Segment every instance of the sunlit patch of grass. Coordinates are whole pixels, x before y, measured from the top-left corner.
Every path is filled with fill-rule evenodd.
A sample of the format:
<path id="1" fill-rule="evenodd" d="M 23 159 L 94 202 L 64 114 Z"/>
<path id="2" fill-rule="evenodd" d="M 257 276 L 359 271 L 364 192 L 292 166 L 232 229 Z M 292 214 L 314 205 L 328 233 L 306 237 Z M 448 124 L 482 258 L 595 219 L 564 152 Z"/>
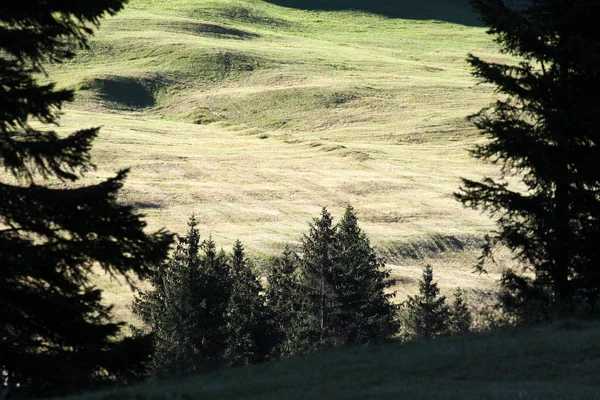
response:
<path id="1" fill-rule="evenodd" d="M 477 257 L 479 239 L 493 226 L 486 217 L 460 206 L 451 195 L 460 186 L 460 177 L 476 178 L 497 173 L 494 168 L 474 162 L 466 150 L 480 139 L 465 117 L 487 105 L 493 98 L 491 87 L 477 86 L 464 60 L 468 52 L 499 61 L 506 61 L 479 25 L 454 23 L 467 13 L 464 1 L 432 1 L 426 15 L 439 15 L 438 19 L 415 18 L 424 8 L 409 0 L 387 3 L 386 7 L 398 7 L 397 12 L 369 12 L 369 8 L 333 9 L 251 0 L 131 0 L 124 11 L 104 21 L 88 50 L 80 50 L 72 61 L 47 68 L 60 87 L 77 88 L 77 101 L 66 110 L 61 129 L 66 132 L 82 127 L 103 126 L 92 153 L 100 169 L 88 178 L 95 182 L 121 168 L 133 169 L 120 198 L 145 213 L 150 229 L 164 227 L 183 234 L 187 218 L 195 212 L 204 238 L 210 235 L 227 250 L 238 237 L 260 264 L 286 243 L 297 244 L 308 223 L 326 205 L 338 217 L 347 203 L 355 206 L 361 224 L 397 277 L 417 277 L 424 263 L 434 263 L 444 290 L 459 285 L 492 290 L 503 263 L 510 262 L 507 253 L 490 275 L 481 277 L 468 274 Z M 126 304 L 132 294 L 115 290 L 115 303 Z"/>

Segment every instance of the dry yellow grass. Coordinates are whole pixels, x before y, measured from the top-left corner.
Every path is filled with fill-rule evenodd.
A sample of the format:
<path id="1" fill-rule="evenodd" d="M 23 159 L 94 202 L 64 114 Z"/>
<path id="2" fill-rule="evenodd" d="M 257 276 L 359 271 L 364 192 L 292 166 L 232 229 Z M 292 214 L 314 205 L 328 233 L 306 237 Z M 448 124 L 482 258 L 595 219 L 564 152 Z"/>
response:
<path id="1" fill-rule="evenodd" d="M 471 274 L 483 234 L 493 226 L 488 217 L 464 208 L 452 198 L 462 177 L 473 178 L 496 174 L 495 168 L 472 161 L 467 151 L 480 139 L 465 118 L 494 99 L 490 87 L 477 86 L 464 60 L 468 52 L 504 61 L 482 28 L 434 21 L 417 21 L 356 12 L 306 11 L 280 7 L 258 0 L 216 2 L 192 0 L 165 2 L 137 0 L 124 12 L 105 21 L 88 51 L 82 51 L 74 61 L 48 69 L 59 85 L 78 89 L 76 102 L 67 109 L 60 128 L 66 133 L 80 127 L 103 126 L 92 153 L 100 169 L 86 178 L 92 183 L 122 168 L 132 168 L 120 200 L 134 205 L 145 214 L 151 230 L 163 227 L 182 234 L 192 212 L 200 222 L 201 233 L 228 249 L 238 238 L 259 261 L 279 251 L 287 242 L 295 245 L 324 205 L 338 217 L 347 203 L 354 206 L 360 222 L 398 280 L 399 300 L 414 289 L 423 265 L 430 262 L 445 294 L 460 284 L 475 300 L 494 290 L 502 263 L 510 262 L 508 253 L 500 257 L 501 264 L 486 276 Z M 132 298 L 128 291 L 103 282 L 111 289 L 106 298 L 122 309 Z"/>

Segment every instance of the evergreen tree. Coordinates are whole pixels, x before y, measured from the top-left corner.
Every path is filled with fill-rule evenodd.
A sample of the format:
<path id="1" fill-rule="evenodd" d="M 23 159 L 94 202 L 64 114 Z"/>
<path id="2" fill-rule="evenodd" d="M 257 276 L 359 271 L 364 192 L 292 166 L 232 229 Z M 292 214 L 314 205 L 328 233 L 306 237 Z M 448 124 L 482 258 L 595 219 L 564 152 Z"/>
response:
<path id="1" fill-rule="evenodd" d="M 197 305 L 196 312 L 196 325 L 199 328 L 195 331 L 194 338 L 195 347 L 201 362 L 197 364 L 204 369 L 222 364 L 226 347 L 226 334 L 227 308 L 232 290 L 232 281 L 230 267 L 225 252 L 221 250 L 217 252 L 215 242 L 209 237 L 203 244 L 203 257 L 201 261 L 198 281 L 200 284 L 195 291 L 196 299 L 193 303 Z"/>
<path id="2" fill-rule="evenodd" d="M 379 341 L 395 333 L 397 329 L 396 318 L 396 310 L 390 301 L 394 294 L 384 292 L 393 284 L 389 279 L 389 271 L 385 270 L 383 263 L 377 256 L 367 236 L 359 227 L 357 218 L 352 207 L 348 206 L 342 219 L 337 227 L 335 247 L 336 260 L 336 285 L 335 290 L 339 299 L 339 311 L 336 316 L 338 328 L 345 344 L 362 344 Z"/>
<path id="3" fill-rule="evenodd" d="M 450 309 L 449 328 L 450 334 L 463 334 L 469 332 L 472 324 L 472 315 L 464 298 L 462 289 L 459 286 L 454 293 L 454 299 Z"/>
<path id="4" fill-rule="evenodd" d="M 153 286 L 153 290 L 141 291 L 134 301 L 133 311 L 147 324 L 154 336 L 154 352 L 152 358 L 152 373 L 157 377 L 183 375 L 195 370 L 195 351 L 192 335 L 197 327 L 192 316 L 197 317 L 193 301 L 194 293 L 199 266 L 199 255 L 200 237 L 196 228 L 197 223 L 193 215 L 188 222 L 188 231 L 185 237 L 179 238 L 176 249 L 171 256 L 158 266 L 150 281 Z"/>
<path id="5" fill-rule="evenodd" d="M 308 315 L 301 305 L 302 300 L 299 289 L 299 266 L 300 260 L 296 253 L 292 251 L 290 247 L 286 246 L 281 256 L 272 260 L 267 278 L 266 298 L 268 307 L 272 316 L 275 335 L 274 340 L 274 354 L 284 357 L 304 353 L 309 349 L 306 332 L 308 328 Z"/>
<path id="6" fill-rule="evenodd" d="M 274 343 L 274 333 L 271 323 L 272 319 L 265 304 L 265 299 L 262 293 L 263 289 L 257 277 L 252 270 L 252 264 L 245 256 L 243 247 L 239 239 L 234 246 L 230 263 L 231 267 L 232 290 L 227 307 L 226 334 L 227 339 L 225 357 L 229 364 L 246 364 L 255 363 L 266 359 L 269 354 Z"/>
<path id="7" fill-rule="evenodd" d="M 395 315 L 397 310 L 390 302 L 393 293 L 384 293 L 390 287 L 389 272 L 385 271 L 367 237 L 358 226 L 352 207 L 348 207 L 344 216 L 340 223 L 334 227 L 330 213 L 323 207 L 320 219 L 315 219 L 302 241 L 303 255 L 299 266 L 300 272 L 297 296 L 299 300 L 301 318 L 294 320 L 298 340 L 296 344 L 311 343 L 313 348 L 344 345 L 363 344 L 379 341 L 395 333 L 397 327 Z"/>
<path id="8" fill-rule="evenodd" d="M 103 381 L 112 381 L 117 377 L 111 370 L 123 371 L 123 365 L 115 365 L 113 361 L 128 362 L 117 339 L 122 324 L 111 322 L 111 308 L 101 304 L 101 291 L 90 282 L 90 269 L 97 264 L 110 274 L 126 276 L 131 284 L 131 273 L 144 277 L 151 273 L 150 265 L 164 257 L 172 238 L 163 231 L 148 235 L 144 232 L 145 224 L 132 208 L 115 201 L 128 171 L 120 171 L 112 178 L 94 185 L 84 186 L 76 182 L 93 167 L 90 157 L 91 144 L 98 132 L 97 128 L 85 129 L 66 136 L 31 123 L 38 120 L 43 126 L 56 125 L 62 104 L 73 99 L 73 91 L 55 89 L 54 84 L 41 84 L 34 76 L 44 72 L 42 65 L 47 62 L 60 62 L 74 55 L 67 43 L 85 47 L 93 28 L 105 14 L 114 14 L 122 8 L 123 0 L 80 1 L 27 0 L 0 5 L 0 163 L 7 173 L 0 177 L 0 263 L 2 270 L 0 281 L 0 365 L 9 375 L 8 385 L 20 384 L 22 391 L 37 395 L 64 394 Z M 134 362 L 142 361 L 129 345 Z M 118 357 L 113 357 L 116 351 L 121 351 Z"/>
<path id="9" fill-rule="evenodd" d="M 600 2 L 585 0 L 529 0 L 519 9 L 507 6 L 503 0 L 473 0 L 472 4 L 504 51 L 518 59 L 519 63 L 510 65 L 487 62 L 470 54 L 468 59 L 480 81 L 494 85 L 501 96 L 494 104 L 473 116 L 472 120 L 488 140 L 473 151 L 474 156 L 500 165 L 503 174 L 497 179 L 487 178 L 481 181 L 463 180 L 462 190 L 457 196 L 465 205 L 486 210 L 497 217 L 498 229 L 490 239 L 483 256 L 483 261 L 497 242 L 510 248 L 525 268 L 533 272 L 532 278 L 511 270 L 503 276 L 502 283 L 508 295 L 506 305 L 520 307 L 530 303 L 529 296 L 544 297 L 541 302 L 569 304 L 576 289 L 597 288 L 600 284 L 600 195 L 600 153 L 597 145 L 600 140 L 600 99 L 596 91 L 600 84 L 600 25 L 589 22 L 589 15 L 600 15 Z M 509 185 L 507 177 L 519 177 L 525 188 Z"/>
<path id="10" fill-rule="evenodd" d="M 446 296 L 439 296 L 439 290 L 437 283 L 433 282 L 433 271 L 431 266 L 427 265 L 424 269 L 422 279 L 419 288 L 419 294 L 415 296 L 409 296 L 405 304 L 406 313 L 405 328 L 409 337 L 419 339 L 430 340 L 448 333 L 448 323 L 450 312 L 446 302 Z"/>
<path id="11" fill-rule="evenodd" d="M 302 243 L 301 275 L 299 288 L 302 299 L 302 307 L 309 317 L 305 340 L 313 344 L 313 348 L 322 348 L 342 344 L 342 338 L 334 336 L 335 332 L 333 328 L 334 314 L 339 308 L 339 300 L 335 291 L 337 268 L 335 257 L 336 228 L 333 224 L 332 216 L 324 206 L 320 218 L 314 220 L 309 227 L 309 233 L 303 236 Z"/>
<path id="12" fill-rule="evenodd" d="M 140 292 L 134 302 L 134 312 L 140 316 L 154 336 L 154 351 L 152 359 L 152 374 L 158 377 L 179 376 L 214 367 L 222 361 L 225 350 L 226 318 L 226 309 L 231 291 L 231 282 L 224 254 L 217 254 L 214 243 L 211 239 L 201 243 L 196 219 L 192 216 L 188 223 L 188 231 L 185 237 L 179 238 L 177 246 L 173 254 L 158 267 L 151 281 L 154 289 Z"/>

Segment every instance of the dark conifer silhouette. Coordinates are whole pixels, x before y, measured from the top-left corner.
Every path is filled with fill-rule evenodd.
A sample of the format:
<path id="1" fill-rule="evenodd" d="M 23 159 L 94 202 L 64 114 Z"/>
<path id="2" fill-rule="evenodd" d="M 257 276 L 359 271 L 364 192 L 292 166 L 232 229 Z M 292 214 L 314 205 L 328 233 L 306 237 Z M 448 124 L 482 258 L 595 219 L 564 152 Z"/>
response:
<path id="1" fill-rule="evenodd" d="M 406 318 L 404 321 L 406 334 L 411 338 L 430 340 L 447 334 L 450 314 L 450 311 L 447 305 L 445 296 L 441 296 L 437 283 L 433 282 L 433 271 L 431 266 L 427 265 L 424 269 L 422 279 L 419 288 L 419 294 L 413 296 L 409 296 L 404 304 L 406 311 Z"/>
<path id="2" fill-rule="evenodd" d="M 336 231 L 331 214 L 323 207 L 320 218 L 316 219 L 310 224 L 308 234 L 305 234 L 302 240 L 302 249 L 300 286 L 303 308 L 309 317 L 307 336 L 307 341 L 317 348 L 339 345 L 340 338 L 334 336 L 333 314 L 339 310 L 339 299 L 335 292 L 336 272 L 335 255 Z"/>
<path id="3" fill-rule="evenodd" d="M 304 354 L 310 347 L 306 333 L 309 327 L 309 315 L 302 306 L 302 301 L 299 278 L 299 266 L 300 260 L 298 255 L 287 245 L 281 256 L 275 258 L 271 261 L 267 281 L 266 294 L 267 304 L 272 316 L 275 333 L 273 355 L 285 357 L 297 354 Z"/>
<path id="4" fill-rule="evenodd" d="M 57 124 L 59 111 L 63 103 L 73 99 L 73 91 L 55 89 L 54 84 L 41 84 L 35 75 L 43 72 L 43 63 L 64 61 L 73 55 L 73 45 L 86 46 L 87 38 L 105 14 L 114 14 L 122 8 L 123 0 L 75 1 L 44 1 L 27 0 L 0 5 L 0 163 L 6 173 L 0 177 L 0 263 L 2 270 L 0 281 L 0 366 L 10 374 L 9 385 L 20 384 L 23 391 L 38 395 L 63 394 L 106 380 L 112 381 L 123 371 L 124 365 L 114 366 L 114 359 L 127 364 L 124 349 L 115 343 L 121 324 L 111 322 L 111 308 L 101 304 L 101 291 L 90 283 L 90 270 L 97 265 L 111 274 L 130 278 L 132 273 L 141 277 L 149 275 L 151 265 L 164 257 L 172 238 L 163 231 L 148 235 L 144 232 L 145 224 L 132 208 L 115 201 L 128 171 L 120 171 L 112 178 L 94 185 L 84 186 L 76 182 L 94 167 L 90 158 L 91 145 L 98 132 L 97 128 L 84 129 L 67 136 L 59 135 L 47 126 Z M 32 121 L 41 122 L 43 127 L 33 126 Z M 116 348 L 120 357 L 112 357 Z"/>
<path id="5" fill-rule="evenodd" d="M 352 207 L 348 206 L 342 219 L 337 226 L 336 239 L 336 292 L 339 298 L 340 307 L 336 317 L 345 344 L 363 344 L 377 342 L 395 333 L 397 329 L 396 318 L 396 309 L 390 301 L 394 294 L 386 292 L 393 283 L 389 278 L 389 271 L 384 269 L 383 262 L 377 256 L 368 238 L 358 225 L 358 220 Z"/>
<path id="6" fill-rule="evenodd" d="M 389 302 L 394 293 L 385 293 L 391 284 L 389 273 L 378 258 L 367 237 L 359 227 L 353 209 L 349 205 L 341 222 L 335 227 L 330 213 L 323 207 L 320 219 L 315 219 L 303 241 L 303 252 L 300 265 L 299 295 L 301 299 L 302 309 L 308 317 L 308 327 L 305 340 L 316 348 L 334 346 L 372 343 L 380 341 L 396 332 L 396 308 Z"/>
<path id="7" fill-rule="evenodd" d="M 152 290 L 139 292 L 134 302 L 133 310 L 149 326 L 154 338 L 154 350 L 151 363 L 151 371 L 153 375 L 158 377 L 179 375 L 184 375 L 194 371 L 201 365 L 196 344 L 198 334 L 199 324 L 203 322 L 195 303 L 199 301 L 197 294 L 203 282 L 200 273 L 200 235 L 196 228 L 197 222 L 193 216 L 188 223 L 188 231 L 185 237 L 179 238 L 176 249 L 170 257 L 158 266 L 150 281 L 153 286 Z"/>
<path id="8" fill-rule="evenodd" d="M 212 368 L 222 363 L 225 354 L 227 342 L 227 309 L 232 290 L 232 281 L 228 264 L 224 253 L 217 253 L 215 245 L 211 238 L 201 243 L 196 220 L 193 215 L 188 222 L 188 231 L 185 237 L 179 238 L 176 250 L 157 269 L 151 281 L 153 289 L 139 292 L 134 302 L 134 312 L 141 317 L 148 327 L 154 338 L 154 352 L 152 358 L 152 374 L 157 377 L 180 376 Z"/>
<path id="9" fill-rule="evenodd" d="M 454 299 L 450 307 L 449 329 L 450 333 L 455 335 L 469 332 L 473 321 L 471 312 L 464 297 L 464 293 L 460 287 L 454 291 Z"/>
<path id="10" fill-rule="evenodd" d="M 139 292 L 134 302 L 134 312 L 140 316 L 154 337 L 154 350 L 152 358 L 152 374 L 157 377 L 180 376 L 211 369 L 224 364 L 236 365 L 254 363 L 264 360 L 270 355 L 275 339 L 272 315 L 266 305 L 266 300 L 260 281 L 253 271 L 251 262 L 246 258 L 241 242 L 237 241 L 229 258 L 223 251 L 217 252 L 214 241 L 210 238 L 201 243 L 196 221 L 193 216 L 189 219 L 187 236 L 179 238 L 176 250 L 157 269 L 151 281 L 153 289 Z"/>
<path id="11" fill-rule="evenodd" d="M 600 155 L 597 144 L 600 140 L 600 102 L 597 91 L 600 86 L 598 67 L 600 40 L 599 24 L 589 23 L 589 15 L 600 15 L 600 2 L 584 0 L 534 0 L 523 2 L 521 7 L 509 7 L 503 0 L 473 0 L 472 4 L 505 52 L 517 58 L 519 63 L 509 65 L 487 62 L 471 54 L 468 59 L 474 70 L 474 75 L 484 82 L 492 84 L 501 95 L 497 102 L 473 116 L 472 120 L 488 140 L 473 151 L 475 157 L 498 164 L 503 174 L 499 179 L 486 178 L 480 181 L 464 180 L 458 199 L 468 206 L 487 210 L 497 218 L 498 229 L 489 239 L 484 254 L 484 260 L 496 243 L 501 243 L 512 250 L 524 269 L 534 273 L 528 276 L 516 271 L 508 271 L 501 280 L 506 291 L 505 304 L 514 311 L 530 303 L 535 296 L 537 304 L 568 306 L 576 289 L 598 287 L 600 283 L 600 172 Z M 510 185 L 508 177 L 518 176 L 525 187 Z"/>
<path id="12" fill-rule="evenodd" d="M 265 297 L 262 293 L 263 289 L 258 278 L 253 271 L 251 262 L 246 258 L 242 244 L 238 239 L 234 246 L 230 262 L 232 287 L 226 314 L 226 340 L 225 360 L 230 364 L 238 365 L 254 363 L 265 360 L 271 352 L 275 337 L 272 323 L 273 319 L 265 303 Z"/>

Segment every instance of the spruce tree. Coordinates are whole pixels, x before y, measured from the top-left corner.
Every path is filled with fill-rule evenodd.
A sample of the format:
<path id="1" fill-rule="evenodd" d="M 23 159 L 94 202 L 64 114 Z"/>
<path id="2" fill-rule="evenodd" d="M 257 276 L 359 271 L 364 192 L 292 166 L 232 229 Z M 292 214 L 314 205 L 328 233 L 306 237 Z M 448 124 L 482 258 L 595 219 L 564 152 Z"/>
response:
<path id="1" fill-rule="evenodd" d="M 193 341 L 193 335 L 198 327 L 196 323 L 197 319 L 195 304 L 194 305 L 198 282 L 200 234 L 196 228 L 197 223 L 193 215 L 188 222 L 188 231 L 185 237 L 179 237 L 176 249 L 171 256 L 158 266 L 150 281 L 153 286 L 152 290 L 139 292 L 134 301 L 133 310 L 148 326 L 154 337 L 154 349 L 151 365 L 153 375 L 159 377 L 182 375 L 195 371 L 196 351 Z"/>
<path id="2" fill-rule="evenodd" d="M 449 325 L 449 332 L 454 335 L 463 334 L 469 332 L 472 324 L 472 315 L 466 302 L 462 289 L 459 286 L 454 293 L 454 299 L 452 305 L 450 306 Z"/>
<path id="3" fill-rule="evenodd" d="M 309 232 L 303 236 L 302 243 L 301 275 L 299 288 L 302 298 L 302 307 L 309 317 L 308 328 L 305 332 L 307 341 L 313 344 L 313 348 L 322 348 L 342 344 L 343 338 L 337 336 L 334 327 L 335 317 L 334 313 L 339 310 L 339 299 L 336 294 L 335 289 L 337 270 L 335 262 L 335 252 L 336 230 L 331 215 L 324 206 L 321 213 L 321 217 L 314 220 L 309 226 Z"/>
<path id="4" fill-rule="evenodd" d="M 339 300 L 339 311 L 336 315 L 338 328 L 345 344 L 363 344 L 380 341 L 395 333 L 397 329 L 396 320 L 396 308 L 390 301 L 394 294 L 385 292 L 393 284 L 389 278 L 389 271 L 384 269 L 383 263 L 377 256 L 367 236 L 358 225 L 358 220 L 352 207 L 348 206 L 342 219 L 337 226 L 335 247 L 336 275 L 336 281 L 335 290 Z"/>
<path id="5" fill-rule="evenodd" d="M 227 256 L 223 250 L 217 251 L 213 240 L 210 236 L 201 247 L 203 253 L 200 265 L 200 271 L 198 279 L 198 286 L 194 292 L 195 296 L 194 304 L 196 305 L 195 318 L 195 323 L 198 328 L 194 333 L 193 339 L 199 362 L 197 364 L 198 368 L 206 369 L 215 367 L 223 363 L 226 346 L 226 329 L 227 307 L 232 289 L 232 279 Z"/>
<path id="6" fill-rule="evenodd" d="M 90 281 L 90 270 L 97 265 L 112 275 L 126 276 L 131 284 L 131 274 L 143 277 L 151 273 L 150 265 L 164 257 L 172 237 L 162 231 L 152 234 L 144 233 L 145 224 L 133 209 L 116 201 L 128 171 L 121 171 L 106 181 L 87 186 L 77 183 L 80 178 L 94 167 L 90 158 L 91 145 L 98 132 L 97 128 L 84 129 L 68 135 L 60 135 L 47 126 L 57 125 L 60 107 L 74 98 L 71 90 L 57 90 L 53 84 L 42 84 L 37 78 L 46 62 L 60 62 L 73 56 L 72 45 L 86 46 L 88 37 L 104 15 L 117 13 L 123 6 L 123 0 L 79 1 L 27 0 L 0 5 L 0 162 L 6 173 L 0 177 L 0 263 L 2 270 L 0 281 L 0 367 L 9 374 L 8 385 L 20 385 L 22 391 L 37 395 L 64 394 L 93 384 L 118 378 L 111 370 L 123 370 L 123 365 L 114 365 L 114 360 L 127 361 L 124 352 L 115 357 L 110 354 L 125 349 L 117 344 L 121 324 L 111 322 L 111 308 L 101 303 L 102 292 Z"/>
<path id="7" fill-rule="evenodd" d="M 154 352 L 152 358 L 152 374 L 157 377 L 180 376 L 212 368 L 222 363 L 226 344 L 226 309 L 231 291 L 231 279 L 224 254 L 218 253 L 211 238 L 201 243 L 196 220 L 192 215 L 188 223 L 188 231 L 186 236 L 179 238 L 175 251 L 157 269 L 151 281 L 153 288 L 147 291 L 140 291 L 134 302 L 134 312 L 139 315 L 148 327 L 154 338 Z"/>
<path id="8" fill-rule="evenodd" d="M 272 318 L 265 304 L 265 298 L 262 293 L 263 289 L 258 278 L 252 270 L 252 263 L 246 258 L 242 244 L 238 239 L 234 246 L 230 263 L 232 287 L 226 314 L 226 343 L 225 360 L 230 364 L 237 365 L 254 363 L 265 360 L 270 353 L 274 343 L 274 334 L 272 324 Z"/>
<path id="9" fill-rule="evenodd" d="M 300 272 L 298 284 L 299 313 L 302 317 L 295 320 L 297 339 L 302 338 L 298 343 L 312 343 L 312 349 L 334 346 L 364 344 L 379 341 L 393 334 L 397 330 L 396 317 L 396 308 L 389 302 L 394 293 L 385 293 L 390 286 L 389 272 L 384 269 L 367 237 L 358 226 L 352 207 L 349 206 L 339 224 L 334 226 L 331 214 L 324 207 L 320 218 L 314 220 L 302 242 L 303 251 L 299 268 Z"/>
<path id="10" fill-rule="evenodd" d="M 422 279 L 419 283 L 419 294 L 414 296 L 409 296 L 404 305 L 406 312 L 406 318 L 404 322 L 406 333 L 410 338 L 430 340 L 448 333 L 448 326 L 450 311 L 447 305 L 445 296 L 441 296 L 437 283 L 433 282 L 433 271 L 431 265 L 426 265 L 423 271 Z"/>
<path id="11" fill-rule="evenodd" d="M 299 256 L 286 245 L 282 255 L 271 260 L 269 272 L 267 276 L 267 286 L 265 291 L 267 303 L 273 321 L 274 337 L 274 346 L 273 353 L 278 356 L 284 357 L 305 353 L 309 348 L 306 332 L 309 327 L 307 311 L 302 307 L 302 301 L 299 278 L 299 265 L 300 261 Z"/>
<path id="12" fill-rule="evenodd" d="M 585 0 L 529 0 L 519 8 L 509 7 L 504 0 L 473 0 L 472 4 L 503 51 L 519 61 L 511 65 L 485 61 L 471 54 L 468 59 L 477 78 L 493 85 L 501 96 L 495 103 L 473 116 L 472 120 L 488 140 L 473 151 L 475 157 L 498 164 L 503 172 L 499 179 L 486 178 L 480 181 L 464 180 L 458 199 L 468 206 L 486 210 L 496 217 L 498 229 L 490 238 L 483 257 L 490 254 L 493 245 L 500 243 L 512 250 L 524 269 L 534 274 L 521 275 L 519 271 L 510 271 L 503 276 L 502 283 L 510 300 L 504 304 L 520 307 L 530 303 L 529 297 L 543 297 L 540 302 L 548 304 L 569 304 L 576 289 L 587 289 L 600 287 L 600 195 L 600 152 L 597 147 L 600 140 L 600 99 L 596 90 L 600 85 L 600 25 L 588 22 L 591 15 L 600 15 L 600 2 Z M 509 184 L 509 177 L 517 177 L 525 187 Z"/>

